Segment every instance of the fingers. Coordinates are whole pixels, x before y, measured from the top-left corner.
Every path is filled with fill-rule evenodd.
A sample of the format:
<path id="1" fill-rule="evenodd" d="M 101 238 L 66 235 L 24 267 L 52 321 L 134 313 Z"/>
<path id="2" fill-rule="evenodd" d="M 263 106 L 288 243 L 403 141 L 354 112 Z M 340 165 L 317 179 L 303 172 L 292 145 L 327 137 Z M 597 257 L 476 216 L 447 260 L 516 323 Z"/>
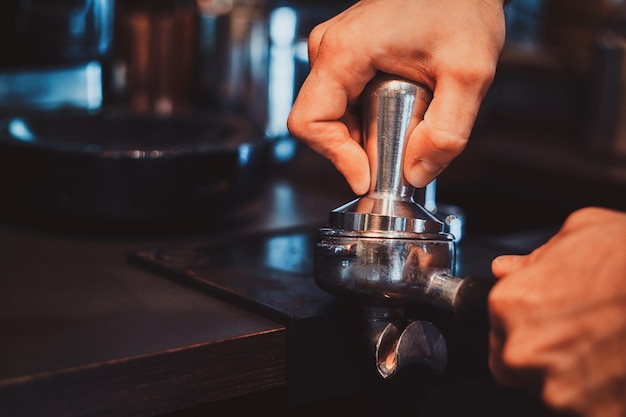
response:
<path id="1" fill-rule="evenodd" d="M 517 268 L 522 257 L 523 256 L 517 255 L 502 255 L 495 258 L 492 262 L 491 268 L 494 275 L 499 278 L 511 272 Z"/>
<path id="2" fill-rule="evenodd" d="M 389 14 L 388 2 L 359 2 L 335 17 L 315 27 L 309 37 L 309 55 L 311 72 L 301 89 L 288 121 L 288 128 L 294 136 L 298 137 L 331 161 L 344 176 L 354 191 L 360 195 L 369 189 L 369 166 L 365 152 L 358 148 L 360 138 L 359 127 L 346 112 L 347 107 L 356 103 L 364 87 L 377 71 L 386 72 L 424 83 L 433 88 L 434 97 L 424 119 L 411 133 L 407 145 L 403 173 L 410 184 L 423 188 L 448 166 L 465 148 L 483 97 L 492 81 L 498 56 L 503 43 L 503 15 L 500 4 L 497 8 L 481 3 L 455 15 L 464 17 L 455 20 L 456 30 L 445 30 L 433 21 L 450 17 L 441 8 L 433 7 L 424 19 L 424 25 L 415 25 L 414 20 Z M 410 3 L 411 10 L 420 12 L 422 8 L 419 3 Z M 460 1 L 457 6 L 464 8 L 467 3 Z M 408 35 L 399 38 L 395 33 Z"/>
<path id="3" fill-rule="evenodd" d="M 484 73 L 478 73 L 469 80 L 467 74 L 457 77 L 453 71 L 447 73 L 446 77 L 436 81 L 433 98 L 423 120 L 416 128 L 410 137 L 407 146 L 407 157 L 405 161 L 405 176 L 412 185 L 419 188 L 424 187 L 429 183 L 447 167 L 453 159 L 461 153 L 466 145 L 474 124 L 484 94 L 493 77 L 492 70 L 488 67 Z"/>
<path id="4" fill-rule="evenodd" d="M 337 22 L 343 19 L 346 14 L 349 14 L 351 9 L 361 7 L 358 3 L 347 9 L 335 16 L 315 26 L 308 36 L 308 46 L 309 64 L 311 67 L 315 65 L 320 47 L 327 30 Z"/>
<path id="5" fill-rule="evenodd" d="M 503 358 L 503 353 L 506 340 L 506 336 L 503 330 L 499 326 L 495 326 L 492 322 L 489 334 L 489 350 L 488 365 L 491 372 L 495 379 L 501 384 L 509 386 L 518 386 L 519 384 L 516 374 L 509 366 L 504 363 Z"/>
<path id="6" fill-rule="evenodd" d="M 515 286 L 511 287 L 509 279 L 496 283 L 488 297 L 490 326 L 489 337 L 489 353 L 488 364 L 493 377 L 501 384 L 513 387 L 524 387 L 538 394 L 540 390 L 542 370 L 537 361 L 541 361 L 541 357 L 529 357 L 528 352 L 535 352 L 535 342 L 542 335 L 534 332 L 534 325 L 528 319 L 529 315 L 526 311 L 526 304 L 523 298 L 516 295 Z M 495 263 L 501 265 L 502 269 L 513 270 L 517 268 L 522 256 L 507 255 L 496 258 Z"/>
<path id="7" fill-rule="evenodd" d="M 576 230 L 585 228 L 589 225 L 594 223 L 600 220 L 609 223 L 617 222 L 615 223 L 618 224 L 619 220 L 624 214 L 614 210 L 598 207 L 584 207 L 571 213 L 565 221 L 561 230 L 560 233 L 572 233 Z"/>
<path id="8" fill-rule="evenodd" d="M 294 104 L 287 123 L 290 131 L 293 135 L 299 137 L 318 153 L 330 160 L 344 177 L 354 192 L 359 195 L 365 194 L 369 188 L 370 182 L 369 162 L 366 154 L 354 135 L 359 130 L 354 128 L 355 123 L 345 111 L 348 107 L 349 93 L 347 89 L 337 78 L 326 76 L 317 72 L 312 72 L 304 83 Z M 349 126 L 353 127 L 351 133 Z"/>
<path id="9" fill-rule="evenodd" d="M 329 20 L 317 25 L 310 33 L 308 39 L 308 49 L 309 65 L 313 66 L 316 60 L 321 43 L 324 35 L 328 27 L 332 25 L 334 20 L 331 19 Z"/>
<path id="10" fill-rule="evenodd" d="M 354 106 L 362 90 L 376 72 L 370 61 L 364 58 L 361 50 L 339 30 L 332 30 L 333 25 L 344 17 L 345 12 L 317 26 L 311 33 L 309 41 L 309 51 L 311 71 L 302 86 L 290 113 L 287 123 L 289 131 L 323 156 L 330 160 L 343 175 L 354 192 L 359 195 L 366 194 L 370 185 L 370 174 L 369 161 L 365 152 L 361 146 L 359 115 L 354 113 Z M 332 42 L 328 42 L 328 37 L 332 38 Z"/>
<path id="11" fill-rule="evenodd" d="M 512 387 L 524 387 L 528 389 L 535 395 L 539 395 L 541 390 L 542 370 L 540 366 L 533 366 L 532 362 L 526 363 L 523 358 L 516 356 L 516 352 L 511 352 L 511 348 L 516 342 L 507 338 L 505 332 L 498 327 L 494 327 L 489 334 L 489 349 L 488 366 L 495 380 L 504 385 Z"/>

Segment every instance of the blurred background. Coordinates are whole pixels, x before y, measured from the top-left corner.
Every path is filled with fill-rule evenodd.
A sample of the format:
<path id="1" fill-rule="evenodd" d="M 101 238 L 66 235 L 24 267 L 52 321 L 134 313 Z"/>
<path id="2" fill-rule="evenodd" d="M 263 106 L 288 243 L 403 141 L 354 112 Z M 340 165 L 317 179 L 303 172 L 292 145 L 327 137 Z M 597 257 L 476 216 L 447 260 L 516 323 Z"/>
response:
<path id="1" fill-rule="evenodd" d="M 353 365 L 353 331 L 342 332 L 353 316 L 335 304 L 318 304 L 311 274 L 312 256 L 304 240 L 283 239 L 284 231 L 322 226 L 331 210 L 356 197 L 331 164 L 289 135 L 285 123 L 294 99 L 308 72 L 307 38 L 312 28 L 353 4 L 349 0 L 1 0 L 0 5 L 0 276 L 0 410 L 15 407 L 17 415 L 105 415 L 202 415 L 221 410 L 246 410 L 254 403 L 274 411 L 288 395 L 322 402 L 320 407 L 303 406 L 277 415 L 311 415 L 334 410 L 340 401 L 323 404 L 325 399 L 362 389 L 367 382 Z M 444 206 L 463 219 L 463 240 L 456 250 L 461 269 L 487 277 L 495 253 L 526 253 L 546 241 L 571 211 L 590 204 L 626 210 L 626 0 L 513 0 L 505 7 L 508 36 L 494 81 L 484 101 L 466 150 L 438 177 L 431 198 L 439 216 Z M 443 316 L 443 328 L 452 330 L 450 374 L 437 381 L 408 374 L 376 395 L 369 389 L 345 400 L 352 411 L 389 415 L 390 398 L 433 416 L 476 404 L 473 415 L 542 415 L 524 410 L 535 403 L 506 394 L 486 377 L 486 338 L 470 326 L 456 326 Z M 316 312 L 284 318 L 282 305 Z M 266 295 L 278 308 L 279 316 L 265 308 Z M 208 403 L 207 408 L 184 414 L 183 408 Z"/>
<path id="2" fill-rule="evenodd" d="M 294 98 L 308 71 L 306 37 L 313 27 L 351 5 L 352 1 L 186 0 L 4 0 L 0 6 L 0 167 L 0 188 L 11 205 L 77 215 L 129 218 L 149 217 L 158 219 L 197 215 L 221 200 L 226 208 L 248 199 L 271 167 L 292 161 L 301 145 L 287 133 L 285 122 Z M 501 189 L 519 200 L 532 199 L 565 211 L 591 203 L 623 208 L 626 180 L 626 72 L 625 65 L 626 3 L 622 0 L 513 0 L 507 7 L 507 41 L 494 84 L 485 100 L 467 151 L 437 180 L 440 197 L 468 207 L 494 203 L 483 199 Z"/>

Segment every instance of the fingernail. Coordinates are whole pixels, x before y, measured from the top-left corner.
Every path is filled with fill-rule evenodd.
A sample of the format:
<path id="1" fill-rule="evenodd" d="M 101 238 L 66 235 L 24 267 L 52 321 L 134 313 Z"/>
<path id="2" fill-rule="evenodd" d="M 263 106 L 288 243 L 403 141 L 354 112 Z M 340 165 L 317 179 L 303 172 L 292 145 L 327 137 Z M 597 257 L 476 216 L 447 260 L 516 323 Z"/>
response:
<path id="1" fill-rule="evenodd" d="M 439 164 L 432 163 L 428 161 L 424 160 L 418 160 L 419 163 L 423 168 L 426 171 L 433 174 L 439 174 L 444 168 L 444 166 Z"/>
<path id="2" fill-rule="evenodd" d="M 351 187 L 353 191 L 356 195 L 366 195 L 369 189 L 369 182 L 363 181 L 359 181 L 361 182 L 356 182 Z"/>
<path id="3" fill-rule="evenodd" d="M 493 260 L 493 264 L 501 268 L 510 268 L 516 264 L 522 257 L 523 256 L 517 255 L 502 255 L 497 257 Z"/>
<path id="4" fill-rule="evenodd" d="M 423 160 L 419 160 L 416 165 L 411 168 L 410 174 L 410 178 L 408 178 L 409 183 L 415 187 L 420 188 L 424 187 L 445 168 L 441 165 L 435 164 Z"/>

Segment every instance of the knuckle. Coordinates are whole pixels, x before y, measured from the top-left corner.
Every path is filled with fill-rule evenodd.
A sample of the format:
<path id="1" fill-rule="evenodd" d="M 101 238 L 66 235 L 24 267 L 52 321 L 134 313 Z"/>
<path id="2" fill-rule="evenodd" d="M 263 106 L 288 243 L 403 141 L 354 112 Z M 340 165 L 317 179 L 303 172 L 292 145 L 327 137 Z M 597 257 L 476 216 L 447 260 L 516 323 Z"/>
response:
<path id="1" fill-rule="evenodd" d="M 498 285 L 495 285 L 488 295 L 487 301 L 489 310 L 492 315 L 499 317 L 505 312 L 505 305 L 506 303 L 502 295 Z"/>
<path id="2" fill-rule="evenodd" d="M 572 222 L 576 222 L 582 220 L 584 221 L 587 218 L 594 215 L 596 212 L 597 214 L 598 209 L 590 207 L 585 207 L 577 210 L 573 212 L 568 216 L 567 221 Z"/>
<path id="3" fill-rule="evenodd" d="M 564 223 L 564 228 L 573 228 L 582 225 L 586 224 L 592 219 L 603 213 L 606 210 L 596 207 L 585 207 L 576 210 L 570 214 L 566 219 Z"/>
<path id="4" fill-rule="evenodd" d="M 468 139 L 466 134 L 439 127 L 431 127 L 431 133 L 429 137 L 432 146 L 448 158 L 451 156 L 455 156 L 462 152 L 466 145 Z"/>
<path id="5" fill-rule="evenodd" d="M 515 286 L 511 287 L 507 281 L 497 281 L 487 296 L 487 302 L 490 313 L 500 318 L 505 319 L 518 313 L 522 307 L 524 308 L 522 297 L 522 295 L 517 291 Z"/>
<path id="6" fill-rule="evenodd" d="M 573 411 L 577 408 L 576 404 L 579 397 L 579 393 L 567 386 L 559 380 L 549 379 L 545 382 L 541 395 L 542 399 L 547 406 L 554 410 L 564 412 L 569 411 Z"/>
<path id="7" fill-rule="evenodd" d="M 299 119 L 299 115 L 294 109 L 289 115 L 287 119 L 287 127 L 289 131 L 293 134 L 297 136 L 298 130 L 299 132 L 299 127 L 301 123 Z"/>
<path id="8" fill-rule="evenodd" d="M 590 208 L 584 207 L 586 208 L 579 209 L 569 214 L 563 223 L 559 231 L 558 235 L 562 236 L 568 233 L 579 230 L 587 225 L 594 215 L 595 210 Z"/>
<path id="9" fill-rule="evenodd" d="M 346 31 L 338 28 L 329 22 L 325 22 L 313 28 L 309 35 L 308 45 L 309 55 L 313 55 L 322 51 L 328 52 L 343 51 L 354 42 L 347 36 Z"/>
<path id="10" fill-rule="evenodd" d="M 303 113 L 294 108 L 287 118 L 287 128 L 290 133 L 295 136 L 299 138 L 304 139 L 308 130 L 309 121 Z"/>
<path id="11" fill-rule="evenodd" d="M 503 348 L 501 358 L 503 364 L 508 368 L 514 370 L 521 370 L 526 368 L 530 364 L 530 360 L 529 360 L 531 356 L 528 351 L 525 347 L 518 343 L 514 344 L 508 341 Z"/>
<path id="12" fill-rule="evenodd" d="M 446 64 L 447 70 L 461 85 L 478 86 L 480 90 L 485 90 L 491 83 L 495 76 L 496 70 L 495 64 L 488 59 L 473 57 L 471 59 L 461 60 L 456 58 Z"/>
<path id="13" fill-rule="evenodd" d="M 311 48 L 316 48 L 320 43 L 323 37 L 327 27 L 327 25 L 323 24 L 318 24 L 311 30 L 309 34 L 308 41 L 309 51 L 311 51 Z"/>

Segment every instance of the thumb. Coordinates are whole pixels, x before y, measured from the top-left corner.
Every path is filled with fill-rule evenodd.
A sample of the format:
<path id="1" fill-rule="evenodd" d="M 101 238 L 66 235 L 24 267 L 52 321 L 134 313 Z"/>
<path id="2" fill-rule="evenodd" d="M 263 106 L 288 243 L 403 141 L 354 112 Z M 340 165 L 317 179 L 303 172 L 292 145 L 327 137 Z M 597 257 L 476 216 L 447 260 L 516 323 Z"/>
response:
<path id="1" fill-rule="evenodd" d="M 516 269 L 519 266 L 520 260 L 524 257 L 520 255 L 502 255 L 495 258 L 492 262 L 491 266 L 493 274 L 498 278 L 501 278 L 505 275 Z"/>

